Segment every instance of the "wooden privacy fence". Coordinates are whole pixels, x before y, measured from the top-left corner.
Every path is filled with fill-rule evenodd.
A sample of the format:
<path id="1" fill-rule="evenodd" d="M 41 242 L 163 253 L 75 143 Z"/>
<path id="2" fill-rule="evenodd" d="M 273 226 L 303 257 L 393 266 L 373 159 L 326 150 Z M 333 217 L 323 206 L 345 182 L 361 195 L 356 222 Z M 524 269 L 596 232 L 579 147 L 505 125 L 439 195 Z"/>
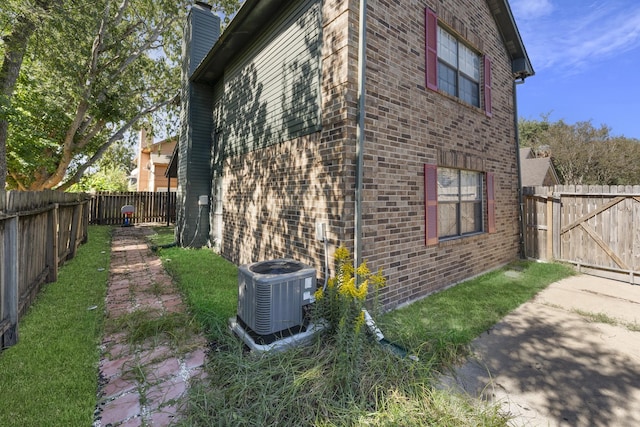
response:
<path id="1" fill-rule="evenodd" d="M 150 222 L 161 223 L 175 223 L 176 192 L 122 192 L 118 193 L 104 192 L 99 192 L 91 195 L 90 206 L 90 223 L 102 225 L 121 225 L 123 222 L 123 216 L 121 213 L 121 208 L 126 205 L 131 205 L 135 207 L 135 212 L 132 218 L 134 223 L 146 223 Z"/>
<path id="2" fill-rule="evenodd" d="M 52 191 L 34 192 L 0 191 L 0 349 L 17 343 L 18 322 L 35 298 L 42 285 L 57 280 L 58 267 L 67 260 L 73 258 L 79 245 L 87 241 L 89 195 L 82 193 L 64 193 Z"/>
<path id="3" fill-rule="evenodd" d="M 530 258 L 545 260 L 556 260 L 569 262 L 577 265 L 581 271 L 636 284 L 640 273 L 640 186 L 586 186 L 527 187 L 523 188 L 525 243 L 525 255 Z"/>

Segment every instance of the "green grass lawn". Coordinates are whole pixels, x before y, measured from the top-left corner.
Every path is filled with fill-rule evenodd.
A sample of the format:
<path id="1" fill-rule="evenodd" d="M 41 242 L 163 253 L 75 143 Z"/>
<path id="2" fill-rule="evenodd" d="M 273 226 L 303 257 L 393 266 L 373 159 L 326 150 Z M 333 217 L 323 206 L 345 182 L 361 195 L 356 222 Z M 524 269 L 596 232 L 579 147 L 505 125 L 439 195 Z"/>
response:
<path id="1" fill-rule="evenodd" d="M 561 264 L 529 262 L 522 261 L 512 263 L 504 268 L 493 271 L 430 296 L 407 307 L 390 312 L 378 320 L 388 338 L 429 358 L 435 357 L 438 363 L 446 362 L 447 357 L 455 358 L 464 353 L 465 346 L 513 310 L 550 284 L 574 273 L 571 267 Z"/>
<path id="2" fill-rule="evenodd" d="M 110 228 L 90 226 L 89 231 L 89 241 L 78 249 L 77 256 L 60 268 L 58 281 L 45 286 L 28 312 L 19 322 L 19 344 L 0 352 L 0 426 L 88 426 L 92 425 L 96 399 L 100 339 L 103 326 L 104 304 L 110 257 Z"/>
<path id="3" fill-rule="evenodd" d="M 504 426 L 508 421 L 495 406 L 480 404 L 433 388 L 434 378 L 438 371 L 456 362 L 465 355 L 470 341 L 549 284 L 573 273 L 569 267 L 557 264 L 518 262 L 431 296 L 402 309 L 388 313 L 378 319 L 387 337 L 419 357 L 419 362 L 401 357 L 372 342 L 358 349 L 357 361 L 344 371 L 344 359 L 355 356 L 341 354 L 332 338 L 320 336 L 314 344 L 280 353 L 259 355 L 247 353 L 241 341 L 227 331 L 227 319 L 235 315 L 237 296 L 237 268 L 211 252 L 170 248 L 159 250 L 161 258 L 185 294 L 189 305 L 216 342 L 207 370 L 208 380 L 192 387 L 185 419 L 181 425 L 190 426 L 226 425 L 243 426 L 277 425 L 282 426 L 316 425 L 321 426 L 372 425 Z M 161 234 L 155 237 L 158 242 L 170 240 Z"/>
<path id="4" fill-rule="evenodd" d="M 496 408 L 438 390 L 433 385 L 435 373 L 463 357 L 471 340 L 549 284 L 571 274 L 572 270 L 564 265 L 518 262 L 464 283 L 377 318 L 387 338 L 420 357 L 418 361 L 400 357 L 371 341 L 358 347 L 357 353 L 337 351 L 336 341 L 331 337 L 320 336 L 309 346 L 273 354 L 251 354 L 227 328 L 228 319 L 236 315 L 237 295 L 237 267 L 209 251 L 160 246 L 173 242 L 173 230 L 162 226 L 152 238 L 165 267 L 177 283 L 193 316 L 202 326 L 212 341 L 206 380 L 192 386 L 182 426 L 214 425 L 259 426 L 429 425 L 448 426 L 472 425 L 505 426 L 508 420 Z M 20 324 L 19 344 L 0 353 L 0 426 L 91 425 L 96 401 L 99 349 L 104 322 L 104 302 L 109 264 L 110 227 L 90 227 L 89 242 L 78 250 L 78 256 L 61 268 L 58 282 L 47 285 Z"/>
<path id="5" fill-rule="evenodd" d="M 160 257 L 166 270 L 178 284 L 184 298 L 192 313 L 204 328 L 210 338 L 215 339 L 226 327 L 228 319 L 236 315 L 238 288 L 237 267 L 209 250 L 203 249 L 185 249 L 177 247 L 157 248 L 157 253 Z M 159 246 L 173 242 L 173 228 L 159 227 L 151 238 L 152 243 Z"/>

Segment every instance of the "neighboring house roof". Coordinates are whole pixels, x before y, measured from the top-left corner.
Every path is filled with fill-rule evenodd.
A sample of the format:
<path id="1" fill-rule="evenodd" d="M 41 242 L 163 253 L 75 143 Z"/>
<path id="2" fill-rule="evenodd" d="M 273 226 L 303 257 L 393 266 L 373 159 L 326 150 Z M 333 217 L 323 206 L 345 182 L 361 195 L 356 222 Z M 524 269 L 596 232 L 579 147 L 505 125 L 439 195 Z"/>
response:
<path id="1" fill-rule="evenodd" d="M 180 145 L 176 144 L 173 151 L 165 173 L 165 177 L 170 178 L 177 178 L 177 172 L 179 157 L 179 146 Z"/>
<path id="2" fill-rule="evenodd" d="M 192 82 L 215 82 L 222 74 L 230 59 L 235 55 L 267 24 L 281 7 L 289 4 L 289 0 L 246 0 L 241 7 L 238 12 L 212 48 L 198 66 L 191 77 Z M 515 78 L 525 78 L 533 75 L 534 71 L 516 25 L 511 9 L 507 0 L 486 0 L 498 26 L 512 63 L 512 71 Z"/>
<path id="3" fill-rule="evenodd" d="M 522 148 L 520 151 L 521 183 L 522 187 L 535 186 L 546 186 L 559 184 L 559 179 L 551 161 L 551 157 L 534 158 L 531 148 Z"/>

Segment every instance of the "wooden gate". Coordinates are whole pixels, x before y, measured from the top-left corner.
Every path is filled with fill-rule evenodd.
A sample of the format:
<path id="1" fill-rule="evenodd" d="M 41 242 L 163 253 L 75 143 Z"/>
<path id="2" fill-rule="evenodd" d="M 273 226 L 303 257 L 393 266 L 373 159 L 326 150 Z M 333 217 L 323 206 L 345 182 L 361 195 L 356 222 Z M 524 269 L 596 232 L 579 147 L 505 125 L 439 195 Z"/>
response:
<path id="1" fill-rule="evenodd" d="M 524 192 L 525 206 L 525 249 L 527 257 L 542 259 L 552 259 L 569 262 L 577 265 L 581 271 L 619 280 L 624 280 L 634 284 L 640 281 L 636 276 L 640 275 L 640 186 L 557 186 L 553 187 L 527 187 Z"/>

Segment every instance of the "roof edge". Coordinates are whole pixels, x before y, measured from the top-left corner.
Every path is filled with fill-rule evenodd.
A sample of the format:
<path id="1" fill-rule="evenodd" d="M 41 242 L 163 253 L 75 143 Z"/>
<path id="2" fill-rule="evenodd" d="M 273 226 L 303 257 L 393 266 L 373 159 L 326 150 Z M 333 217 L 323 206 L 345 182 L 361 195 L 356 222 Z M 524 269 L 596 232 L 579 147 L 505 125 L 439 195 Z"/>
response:
<path id="1" fill-rule="evenodd" d="M 535 73 L 518 29 L 510 6 L 508 0 L 486 0 L 497 24 L 508 50 L 512 64 L 512 72 L 515 79 L 523 79 L 534 75 Z"/>
<path id="2" fill-rule="evenodd" d="M 211 49 L 200 63 L 190 78 L 192 82 L 209 83 L 214 81 L 222 75 L 227 62 L 251 40 L 273 17 L 281 6 L 290 3 L 286 0 L 245 0 L 239 10 Z"/>

